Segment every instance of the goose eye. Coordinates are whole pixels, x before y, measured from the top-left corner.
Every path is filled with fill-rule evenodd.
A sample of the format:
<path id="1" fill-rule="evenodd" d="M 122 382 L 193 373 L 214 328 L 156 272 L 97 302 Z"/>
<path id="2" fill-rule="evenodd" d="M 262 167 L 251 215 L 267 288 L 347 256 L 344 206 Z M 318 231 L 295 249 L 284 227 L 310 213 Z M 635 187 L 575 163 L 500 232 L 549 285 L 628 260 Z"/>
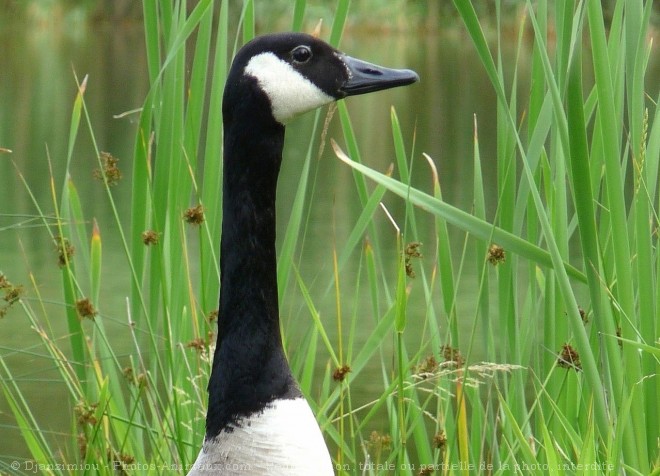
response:
<path id="1" fill-rule="evenodd" d="M 292 58 L 295 62 L 300 64 L 305 63 L 312 57 L 312 53 L 310 48 L 306 46 L 298 46 L 292 50 L 291 54 Z"/>

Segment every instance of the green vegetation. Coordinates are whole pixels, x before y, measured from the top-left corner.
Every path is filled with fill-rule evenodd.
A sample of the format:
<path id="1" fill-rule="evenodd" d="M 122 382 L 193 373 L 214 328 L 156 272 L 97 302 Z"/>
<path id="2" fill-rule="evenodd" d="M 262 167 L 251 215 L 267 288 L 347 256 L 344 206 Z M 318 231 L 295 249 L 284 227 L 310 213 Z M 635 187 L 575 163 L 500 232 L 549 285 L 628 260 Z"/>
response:
<path id="1" fill-rule="evenodd" d="M 474 133 L 473 211 L 465 212 L 444 201 L 432 158 L 414 151 L 414 140 L 403 136 L 395 110 L 391 114 L 391 134 L 395 145 L 394 170 L 386 175 L 365 167 L 360 158 L 369 154 L 354 134 L 346 104 L 318 112 L 280 252 L 278 273 L 281 303 L 301 296 L 308 310 L 282 320 L 285 330 L 302 328 L 305 338 L 296 350 L 289 349 L 292 366 L 330 444 L 338 474 L 621 474 L 657 474 L 660 469 L 658 442 L 660 386 L 660 309 L 658 239 L 659 96 L 649 97 L 643 87 L 651 46 L 647 37 L 653 2 L 616 2 L 607 34 L 600 1 L 557 0 L 551 15 L 546 0 L 529 4 L 523 21 L 530 23 L 534 38 L 530 96 L 517 97 L 517 74 L 506 78 L 498 48 L 490 48 L 470 1 L 454 2 L 497 94 L 497 155 L 498 199 L 495 217 L 487 217 L 476 117 Z M 38 333 L 75 407 L 69 441 L 55 444 L 44 435 L 48 423 L 36 420 L 8 363 L 0 357 L 0 387 L 35 463 L 52 474 L 113 474 L 117 468 L 132 474 L 166 473 L 193 463 L 203 437 L 206 393 L 217 313 L 221 166 L 221 152 L 222 136 L 201 130 L 221 131 L 221 96 L 231 53 L 255 34 L 254 0 L 243 1 L 238 35 L 230 37 L 230 1 L 222 1 L 215 19 L 212 0 L 201 0 L 189 11 L 184 1 L 143 1 L 151 89 L 140 112 L 133 156 L 131 222 L 115 208 L 112 184 L 119 178 L 115 160 L 97 148 L 98 169 L 125 253 L 128 307 L 115 313 L 128 317 L 125 338 L 132 348 L 128 361 L 119 354 L 104 328 L 107 314 L 96 309 L 103 288 L 102 270 L 119 264 L 104 262 L 101 231 L 87 229 L 88 219 L 72 178 L 51 188 L 57 219 L 51 222 L 32 199 L 56 243 L 61 271 L 64 313 L 69 327 L 68 342 L 53 339 L 37 285 L 22 290 L 0 275 L 3 313 L 21 308 Z M 301 241 L 307 225 L 307 200 L 315 179 L 309 171 L 333 113 L 341 123 L 344 138 L 326 138 L 340 159 L 351 167 L 362 211 L 345 243 L 334 245 L 334 280 L 326 285 L 336 300 L 336 316 L 320 316 L 316 296 L 299 270 Z M 405 202 L 405 223 L 398 223 L 397 259 L 378 237 L 372 219 L 388 190 Z M 94 139 L 94 122 L 85 105 L 86 79 L 81 79 L 71 118 L 68 162 L 83 130 Z M 477 274 L 475 315 L 462 314 L 455 298 L 470 268 Z M 465 231 L 462 248 L 475 248 L 475 263 L 449 254 L 450 227 Z M 351 2 L 339 0 L 328 40 L 339 46 Z M 418 342 L 408 339 L 411 300 L 418 300 L 426 310 Z M 366 379 L 372 382 L 368 404 L 358 403 L 351 384 Z M 296 0 L 290 28 L 300 30 L 306 15 L 307 1 Z M 342 270 L 350 260 L 359 267 L 357 282 L 342 286 Z M 414 173 L 433 178 L 428 191 L 410 186 Z M 434 240 L 420 247 L 422 223 L 432 221 Z M 371 321 L 355 304 L 357 294 L 369 295 Z M 582 79 L 584 63 L 593 62 L 594 84 Z M 356 345 L 356 326 L 370 327 L 365 341 Z M 372 361 L 382 370 L 376 375 L 365 372 Z M 502 17 L 498 2 L 496 25 Z"/>

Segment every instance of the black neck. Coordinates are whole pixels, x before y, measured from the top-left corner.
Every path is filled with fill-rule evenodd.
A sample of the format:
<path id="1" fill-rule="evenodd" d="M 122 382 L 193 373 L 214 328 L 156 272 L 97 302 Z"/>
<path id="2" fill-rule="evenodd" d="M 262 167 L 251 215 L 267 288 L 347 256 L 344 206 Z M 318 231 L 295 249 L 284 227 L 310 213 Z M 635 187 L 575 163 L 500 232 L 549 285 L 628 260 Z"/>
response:
<path id="1" fill-rule="evenodd" d="M 279 320 L 275 240 L 276 234 L 276 218 L 275 203 L 277 179 L 281 162 L 285 128 L 268 117 L 251 117 L 252 121 L 240 120 L 234 115 L 231 119 L 225 116 L 223 196 L 223 218 L 220 261 L 221 285 L 217 343 L 209 386 L 209 405 L 207 417 L 207 438 L 213 437 L 229 425 L 237 423 L 240 418 L 259 411 L 276 398 L 290 398 L 299 394 L 282 348 Z"/>

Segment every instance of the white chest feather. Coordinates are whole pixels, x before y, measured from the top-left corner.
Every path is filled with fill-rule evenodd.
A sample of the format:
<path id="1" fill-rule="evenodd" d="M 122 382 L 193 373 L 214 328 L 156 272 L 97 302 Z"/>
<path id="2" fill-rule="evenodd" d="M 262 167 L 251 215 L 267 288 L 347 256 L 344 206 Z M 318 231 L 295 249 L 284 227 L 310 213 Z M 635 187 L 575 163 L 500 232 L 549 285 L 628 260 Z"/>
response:
<path id="1" fill-rule="evenodd" d="M 297 115 L 310 111 L 333 101 L 335 99 L 325 93 L 309 80 L 297 71 L 289 64 L 279 58 L 274 53 L 260 53 L 249 60 L 244 73 L 257 79 L 260 88 L 266 93 L 270 100 L 273 116 L 279 123 L 284 124 Z"/>
<path id="2" fill-rule="evenodd" d="M 329 454 L 317 423 L 306 400 L 301 399 L 279 400 L 270 405 L 261 413 L 241 421 L 241 426 L 233 428 L 232 432 L 223 432 L 215 438 L 205 442 L 191 471 L 188 476 L 219 474 L 230 476 L 329 476 L 334 475 Z"/>

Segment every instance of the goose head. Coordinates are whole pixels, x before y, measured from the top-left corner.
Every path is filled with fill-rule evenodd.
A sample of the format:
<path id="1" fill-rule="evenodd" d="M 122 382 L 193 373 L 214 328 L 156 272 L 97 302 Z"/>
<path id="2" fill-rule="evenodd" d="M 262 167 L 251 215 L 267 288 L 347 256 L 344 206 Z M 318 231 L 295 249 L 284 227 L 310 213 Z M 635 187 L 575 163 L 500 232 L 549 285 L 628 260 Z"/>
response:
<path id="1" fill-rule="evenodd" d="M 223 103 L 223 113 L 226 123 L 231 121 L 237 113 L 249 111 L 254 115 L 258 109 L 261 114 L 269 114 L 274 121 L 282 125 L 301 114 L 342 98 L 410 84 L 420 79 L 415 72 L 407 69 L 391 69 L 369 63 L 346 55 L 321 40 L 309 35 L 300 33 L 281 33 L 262 36 L 254 39 L 241 49 L 234 60 L 227 81 Z"/>

